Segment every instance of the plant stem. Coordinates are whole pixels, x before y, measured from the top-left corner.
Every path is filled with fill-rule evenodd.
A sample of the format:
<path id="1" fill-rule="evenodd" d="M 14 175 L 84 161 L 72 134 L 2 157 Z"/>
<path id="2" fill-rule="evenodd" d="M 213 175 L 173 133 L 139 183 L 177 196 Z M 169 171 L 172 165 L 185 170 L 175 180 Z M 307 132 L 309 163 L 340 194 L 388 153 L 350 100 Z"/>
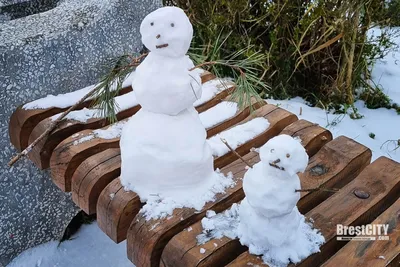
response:
<path id="1" fill-rule="evenodd" d="M 232 152 L 250 168 L 253 168 L 253 166 L 248 162 L 239 154 L 231 147 L 225 139 L 221 138 L 220 138 L 221 140 L 230 150 Z"/>

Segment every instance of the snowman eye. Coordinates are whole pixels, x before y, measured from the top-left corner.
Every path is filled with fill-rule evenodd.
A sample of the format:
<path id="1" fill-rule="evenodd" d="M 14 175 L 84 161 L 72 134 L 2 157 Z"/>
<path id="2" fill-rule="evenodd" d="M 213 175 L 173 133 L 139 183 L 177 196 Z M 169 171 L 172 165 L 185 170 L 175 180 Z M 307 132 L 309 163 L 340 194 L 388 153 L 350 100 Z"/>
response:
<path id="1" fill-rule="evenodd" d="M 290 154 L 289 153 L 285 155 L 287 156 L 285 157 L 290 158 Z"/>
<path id="2" fill-rule="evenodd" d="M 171 23 L 171 27 L 174 27 L 176 25 L 173 23 Z"/>
<path id="3" fill-rule="evenodd" d="M 150 25 L 153 26 L 154 26 L 154 22 L 151 22 Z"/>
<path id="4" fill-rule="evenodd" d="M 272 149 L 270 151 L 271 153 L 275 153 L 273 152 L 276 150 Z"/>

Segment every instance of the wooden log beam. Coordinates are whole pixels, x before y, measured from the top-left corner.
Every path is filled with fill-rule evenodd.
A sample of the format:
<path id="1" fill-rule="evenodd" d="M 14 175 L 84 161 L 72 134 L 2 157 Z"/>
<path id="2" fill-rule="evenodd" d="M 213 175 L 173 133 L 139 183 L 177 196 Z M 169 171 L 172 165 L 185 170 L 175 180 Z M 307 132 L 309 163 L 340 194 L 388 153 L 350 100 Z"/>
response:
<path id="1" fill-rule="evenodd" d="M 28 154 L 28 156 L 35 165 L 40 169 L 45 169 L 49 167 L 50 163 L 50 158 L 54 150 L 61 142 L 74 134 L 83 130 L 100 128 L 109 124 L 109 121 L 105 118 L 91 118 L 84 122 L 73 120 L 64 120 L 59 124 L 55 130 L 50 133 L 47 137 L 42 139 Z M 29 139 L 29 143 L 31 143 L 39 137 L 52 123 L 53 119 L 51 117 L 41 121 L 33 130 Z M 117 119 L 120 120 L 130 117 L 136 113 L 140 108 L 139 104 L 135 106 L 117 113 Z M 129 97 L 127 95 L 122 97 Z"/>
<path id="2" fill-rule="evenodd" d="M 25 104 L 18 107 L 13 113 L 10 118 L 9 127 L 9 131 L 10 141 L 19 152 L 26 148 L 29 144 L 29 138 L 34 128 L 43 120 L 57 114 L 67 110 L 70 106 L 64 108 L 52 107 L 44 109 L 24 109 Z M 92 100 L 88 100 L 79 105 L 77 109 L 81 109 L 90 106 Z M 133 90 L 130 86 L 121 90 L 120 95 L 125 94 Z"/>
<path id="3" fill-rule="evenodd" d="M 117 161 L 114 157 L 120 153 L 119 148 L 114 149 L 108 149 L 85 159 L 77 168 L 72 177 L 72 197 L 75 203 L 88 214 L 92 214 L 96 213 L 97 201 L 101 192 L 109 182 L 118 177 L 120 172 L 120 156 Z M 216 124 L 207 130 L 207 136 L 209 137 L 218 133 L 246 119 L 250 114 L 250 107 L 238 111 L 235 116 Z M 253 101 L 252 109 L 257 109 L 267 104 L 264 101 L 260 102 Z"/>
<path id="4" fill-rule="evenodd" d="M 337 224 L 348 226 L 364 225 L 370 223 L 384 211 L 396 202 L 400 196 L 400 164 L 385 157 L 381 157 L 376 160 L 365 168 L 356 178 L 334 195 L 310 211 L 305 216 L 314 220 L 314 227 L 320 230 L 325 238 L 325 242 L 321 247 L 321 252 L 312 255 L 295 266 L 319 266 L 327 260 L 343 247 L 348 242 L 336 240 L 336 230 Z M 244 264 L 252 264 L 261 266 L 265 266 L 258 257 L 245 252 L 229 264 L 230 267 L 243 266 L 247 266 Z M 367 198 L 358 198 L 355 193 L 357 189 L 369 194 Z"/>
<path id="5" fill-rule="evenodd" d="M 399 199 L 372 222 L 373 225 L 382 224 L 388 225 L 388 240 L 384 240 L 352 241 L 349 242 L 324 264 L 322 265 L 323 267 L 348 266 L 366 266 L 383 267 L 388 266 L 391 262 L 398 264 L 394 266 L 400 266 L 399 262 L 393 262 L 399 256 L 400 252 L 400 199 Z"/>
<path id="6" fill-rule="evenodd" d="M 371 151 L 364 146 L 345 137 L 339 137 L 323 146 L 320 151 L 313 156 L 311 158 L 305 172 L 299 175 L 301 180 L 302 188 L 314 188 L 322 185 L 325 187 L 338 187 L 337 185 L 348 183 L 352 179 L 356 177 L 369 163 L 371 158 Z M 225 237 L 221 239 L 213 239 L 202 245 L 198 245 L 196 238 L 202 231 L 201 220 L 190 226 L 191 231 L 184 230 L 171 239 L 165 248 L 162 255 L 162 260 L 166 267 L 193 266 L 221 266 L 230 262 L 247 249 L 241 245 L 237 239 L 233 240 L 229 238 Z M 305 131 L 308 132 L 307 136 L 302 135 L 303 146 L 311 148 L 307 151 L 313 151 L 318 150 L 318 146 L 310 147 L 309 144 L 319 144 L 312 139 L 319 139 L 318 128 L 324 129 L 315 125 L 310 127 L 305 121 L 298 121 L 287 127 L 282 133 L 287 133 L 295 127 L 299 129 L 291 134 L 296 135 Z M 322 192 L 302 192 L 298 207 L 301 213 L 306 213 L 312 207 L 316 206 L 331 195 L 332 193 L 321 195 Z M 315 169 L 316 165 L 325 170 L 324 172 L 315 173 Z M 351 153 L 342 153 L 344 148 Z M 201 248 L 205 249 L 206 253 L 200 253 Z M 259 161 L 258 155 L 255 161 Z M 245 164 L 241 163 L 244 169 Z M 307 201 L 302 200 L 307 197 Z"/>

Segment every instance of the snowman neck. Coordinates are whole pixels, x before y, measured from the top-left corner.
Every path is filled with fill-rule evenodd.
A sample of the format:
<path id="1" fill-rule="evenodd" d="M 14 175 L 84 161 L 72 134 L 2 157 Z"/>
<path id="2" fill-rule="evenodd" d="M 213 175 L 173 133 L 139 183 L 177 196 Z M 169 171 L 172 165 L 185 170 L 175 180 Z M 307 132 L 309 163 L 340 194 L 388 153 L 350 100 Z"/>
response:
<path id="1" fill-rule="evenodd" d="M 186 55 L 179 56 L 175 57 L 171 57 L 171 56 L 164 55 L 158 52 L 151 51 L 148 56 L 149 56 L 155 60 L 166 61 L 182 60 L 182 59 L 186 57 Z"/>

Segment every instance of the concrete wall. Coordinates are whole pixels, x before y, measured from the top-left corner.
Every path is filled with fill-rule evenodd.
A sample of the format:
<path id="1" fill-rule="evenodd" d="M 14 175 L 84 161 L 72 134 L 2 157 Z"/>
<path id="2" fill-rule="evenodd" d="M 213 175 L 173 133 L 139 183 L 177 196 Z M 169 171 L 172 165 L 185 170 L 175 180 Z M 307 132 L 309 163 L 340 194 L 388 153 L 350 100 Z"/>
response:
<path id="1" fill-rule="evenodd" d="M 11 146 L 8 135 L 8 122 L 11 114 L 19 105 L 50 94 L 55 94 L 75 90 L 94 83 L 107 71 L 107 63 L 109 59 L 114 58 L 125 53 L 138 53 L 142 48 L 139 31 L 139 26 L 144 16 L 161 5 L 161 0 L 61 0 L 57 7 L 46 12 L 0 23 L 0 145 L 1 149 L 0 154 L 1 161 L 0 170 L 0 266 L 6 265 L 11 259 L 27 248 L 61 237 L 66 226 L 78 210 L 72 202 L 70 195 L 62 192 L 52 184 L 47 172 L 39 171 L 26 159 L 20 161 L 11 169 L 5 165 L 16 151 Z"/>

